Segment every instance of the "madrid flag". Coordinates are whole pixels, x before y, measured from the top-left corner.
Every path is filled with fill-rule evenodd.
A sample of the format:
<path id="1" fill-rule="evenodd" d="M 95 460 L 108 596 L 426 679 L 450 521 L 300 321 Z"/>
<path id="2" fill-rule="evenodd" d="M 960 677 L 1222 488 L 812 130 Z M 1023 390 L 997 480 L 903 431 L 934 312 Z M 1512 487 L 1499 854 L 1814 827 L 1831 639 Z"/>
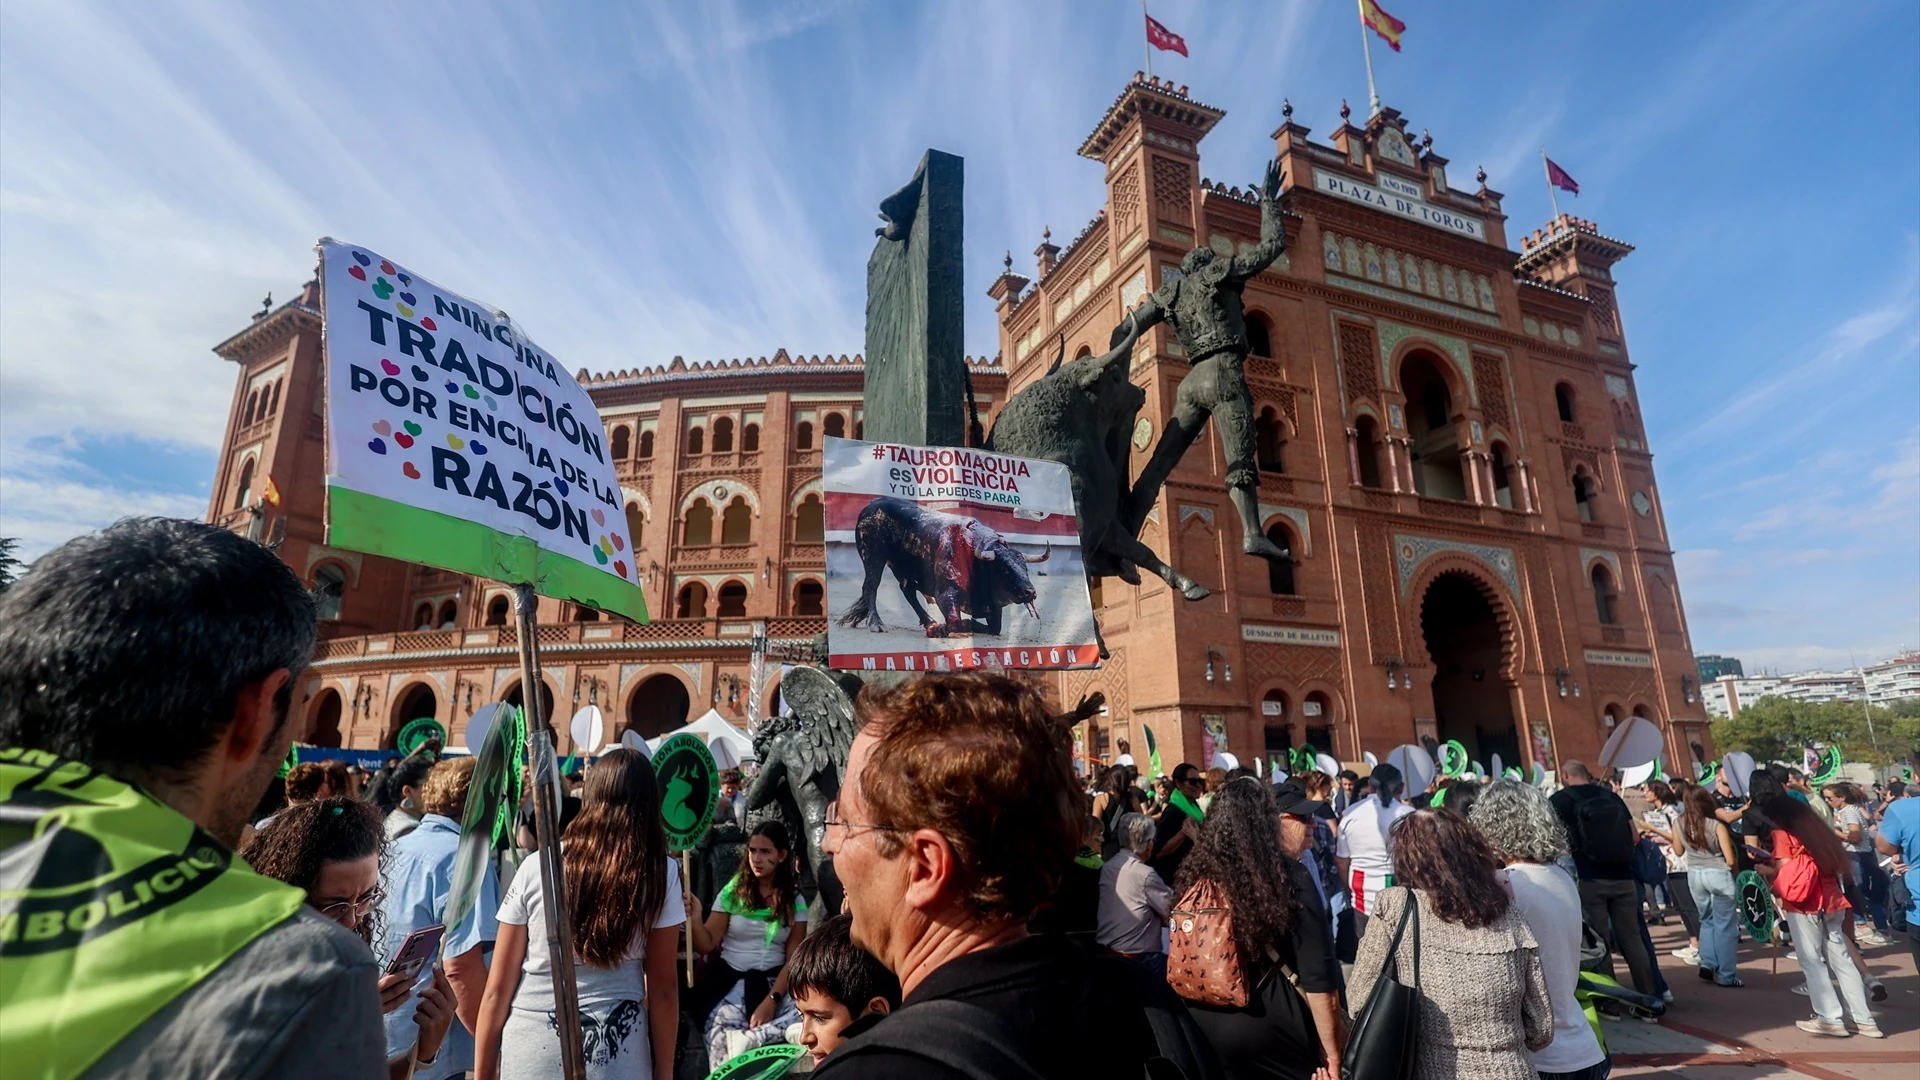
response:
<path id="1" fill-rule="evenodd" d="M 1547 172 L 1549 181 L 1551 185 L 1560 189 L 1569 191 L 1577 196 L 1579 192 L 1579 184 L 1568 173 L 1549 158 L 1545 158 Z"/>
<path id="2" fill-rule="evenodd" d="M 1169 30 L 1148 14 L 1146 18 L 1146 33 L 1149 44 L 1162 51 L 1173 51 L 1185 56 L 1189 54 L 1183 38 Z"/>
<path id="3" fill-rule="evenodd" d="M 1395 51 L 1401 51 L 1401 36 L 1406 28 L 1406 24 L 1388 13 L 1372 0 L 1358 0 L 1362 21 L 1379 36 Z"/>

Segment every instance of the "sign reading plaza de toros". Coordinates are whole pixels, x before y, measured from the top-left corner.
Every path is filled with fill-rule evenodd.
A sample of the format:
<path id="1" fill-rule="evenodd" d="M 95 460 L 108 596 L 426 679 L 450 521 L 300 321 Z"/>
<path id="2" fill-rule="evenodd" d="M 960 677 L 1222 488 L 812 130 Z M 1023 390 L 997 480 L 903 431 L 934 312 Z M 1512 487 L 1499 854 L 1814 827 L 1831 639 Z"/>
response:
<path id="1" fill-rule="evenodd" d="M 1484 222 L 1478 218 L 1429 205 L 1417 185 L 1383 173 L 1378 176 L 1378 186 L 1315 168 L 1313 175 L 1315 190 L 1369 206 L 1418 222 L 1485 243 L 1487 236 Z"/>

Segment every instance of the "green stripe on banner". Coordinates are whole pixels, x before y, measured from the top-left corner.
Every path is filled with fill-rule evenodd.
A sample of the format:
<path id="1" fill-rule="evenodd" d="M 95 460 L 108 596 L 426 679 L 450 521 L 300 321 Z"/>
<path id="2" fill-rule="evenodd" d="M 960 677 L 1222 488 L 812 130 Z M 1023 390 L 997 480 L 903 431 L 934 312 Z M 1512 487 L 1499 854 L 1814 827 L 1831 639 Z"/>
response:
<path id="1" fill-rule="evenodd" d="M 643 589 L 603 570 L 539 547 L 533 539 L 499 533 L 484 525 L 329 484 L 326 542 L 329 546 L 375 554 L 510 583 L 532 583 L 539 594 L 576 602 L 643 622 L 648 620 Z"/>

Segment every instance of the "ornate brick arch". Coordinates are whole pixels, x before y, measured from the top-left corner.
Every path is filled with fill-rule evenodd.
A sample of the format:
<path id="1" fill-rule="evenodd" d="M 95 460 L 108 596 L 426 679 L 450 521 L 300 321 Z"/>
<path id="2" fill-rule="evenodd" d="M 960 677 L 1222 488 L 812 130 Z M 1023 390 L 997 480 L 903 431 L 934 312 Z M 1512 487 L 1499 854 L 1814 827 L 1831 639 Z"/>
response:
<path id="1" fill-rule="evenodd" d="M 1488 603 L 1493 612 L 1502 651 L 1506 679 L 1518 683 L 1525 666 L 1524 641 L 1515 617 L 1514 597 L 1506 590 L 1497 571 L 1467 553 L 1456 551 L 1445 551 L 1429 557 L 1414 572 L 1403 595 L 1401 615 L 1408 630 L 1408 646 L 1419 666 L 1432 667 L 1435 661 L 1428 652 L 1421 626 L 1421 611 L 1428 591 L 1441 576 L 1454 575 L 1466 578 Z"/>
<path id="2" fill-rule="evenodd" d="M 1463 371 L 1449 350 L 1441 344 L 1422 337 L 1414 336 L 1401 341 L 1392 351 L 1389 368 L 1393 391 L 1404 395 L 1401 374 L 1406 363 L 1417 353 L 1432 363 L 1446 383 L 1456 412 L 1463 413 L 1474 407 L 1475 399 L 1471 375 Z"/>
<path id="3" fill-rule="evenodd" d="M 676 513 L 676 519 L 683 519 L 696 500 L 704 498 L 715 511 L 716 517 L 736 496 L 744 499 L 752 510 L 755 518 L 760 518 L 762 510 L 758 492 L 751 483 L 731 477 L 720 477 L 703 481 L 689 489 L 682 497 Z M 724 488 L 724 495 L 718 492 Z"/>

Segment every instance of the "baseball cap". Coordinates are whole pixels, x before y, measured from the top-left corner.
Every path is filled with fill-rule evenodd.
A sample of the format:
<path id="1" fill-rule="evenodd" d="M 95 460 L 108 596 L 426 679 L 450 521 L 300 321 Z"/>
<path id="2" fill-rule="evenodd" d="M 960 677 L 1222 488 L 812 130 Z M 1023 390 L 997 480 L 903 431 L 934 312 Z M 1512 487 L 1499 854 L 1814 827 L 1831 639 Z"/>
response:
<path id="1" fill-rule="evenodd" d="M 1289 781 L 1272 787 L 1272 793 L 1278 812 L 1294 816 L 1305 817 L 1313 816 L 1326 807 L 1326 801 L 1309 798 L 1304 790 L 1296 781 Z"/>

